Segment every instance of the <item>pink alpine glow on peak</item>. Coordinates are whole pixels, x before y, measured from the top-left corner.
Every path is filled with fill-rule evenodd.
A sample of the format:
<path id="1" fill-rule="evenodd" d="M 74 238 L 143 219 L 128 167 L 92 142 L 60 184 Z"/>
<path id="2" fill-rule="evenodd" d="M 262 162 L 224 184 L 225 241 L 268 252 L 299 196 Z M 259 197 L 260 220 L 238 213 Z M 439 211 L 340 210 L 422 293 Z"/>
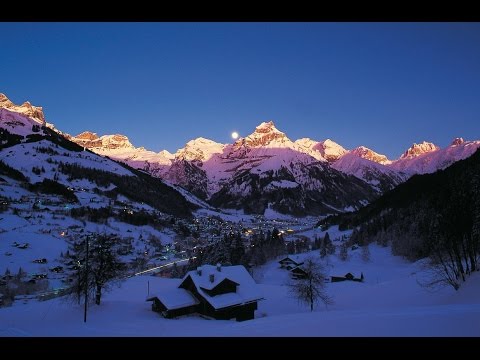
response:
<path id="1" fill-rule="evenodd" d="M 432 173 L 440 169 L 443 169 L 455 162 L 466 158 L 472 155 L 480 146 L 480 141 L 466 141 L 461 138 L 455 138 L 451 145 L 441 149 L 430 143 L 423 143 L 425 149 L 435 148 L 435 150 L 421 152 L 416 156 L 405 157 L 404 155 L 399 159 L 388 165 L 390 168 L 407 173 L 411 175 L 416 174 Z"/>
<path id="2" fill-rule="evenodd" d="M 188 141 L 185 147 L 180 149 L 174 154 L 176 159 L 180 159 L 190 161 L 199 161 L 203 162 L 208 160 L 215 154 L 221 154 L 225 146 L 226 145 L 201 137 Z"/>
<path id="3" fill-rule="evenodd" d="M 318 144 L 314 149 L 319 151 L 326 160 L 330 162 L 338 160 L 341 157 L 347 153 L 347 150 L 337 143 L 333 141 L 330 139 L 326 139 Z"/>
<path id="4" fill-rule="evenodd" d="M 351 153 L 361 158 L 385 165 L 391 163 L 391 162 L 385 155 L 381 154 L 379 154 L 368 148 L 364 146 L 359 146 L 351 151 Z"/>
<path id="5" fill-rule="evenodd" d="M 292 148 L 293 143 L 285 134 L 277 129 L 274 124 L 272 120 L 268 122 L 263 122 L 258 126 L 256 128 L 254 132 L 245 138 L 243 143 L 248 147 L 281 147 L 279 148 L 288 147 Z M 236 143 L 239 143 L 238 139 Z"/>
<path id="6" fill-rule="evenodd" d="M 452 141 L 451 146 L 455 146 L 460 145 L 465 143 L 465 141 L 462 137 L 458 137 L 456 138 Z"/>
<path id="7" fill-rule="evenodd" d="M 319 160 L 326 160 L 329 162 L 333 162 L 337 160 L 348 152 L 347 150 L 337 143 L 329 139 L 320 142 L 313 140 L 309 138 L 302 138 L 295 141 L 296 145 L 305 150 L 300 150 L 313 156 Z"/>
<path id="8" fill-rule="evenodd" d="M 95 133 L 89 131 L 85 131 L 78 135 L 69 139 L 75 142 L 80 145 L 90 149 L 97 149 L 101 151 L 110 150 L 126 149 L 135 150 L 135 148 L 130 142 L 127 136 L 119 134 L 109 135 L 104 135 L 100 137 Z"/>
<path id="9" fill-rule="evenodd" d="M 267 122 L 263 122 L 259 125 L 256 128 L 255 132 L 259 133 L 274 132 L 280 132 L 275 126 L 274 122 L 273 121 L 269 121 Z"/>
<path id="10" fill-rule="evenodd" d="M 30 102 L 26 101 L 21 105 L 16 105 L 8 99 L 6 95 L 0 92 L 0 109 L 6 109 L 13 112 L 24 115 L 32 120 L 42 126 L 46 123 L 42 107 L 33 106 Z"/>
<path id="11" fill-rule="evenodd" d="M 440 148 L 434 144 L 429 142 L 423 141 L 423 142 L 419 144 L 415 143 L 408 149 L 405 152 L 400 158 L 401 159 L 409 159 L 414 158 L 423 154 L 428 153 L 439 150 Z"/>
<path id="12" fill-rule="evenodd" d="M 76 139 L 81 140 L 86 140 L 91 141 L 100 139 L 99 138 L 99 136 L 95 133 L 89 131 L 85 131 L 80 134 L 75 136 Z"/>

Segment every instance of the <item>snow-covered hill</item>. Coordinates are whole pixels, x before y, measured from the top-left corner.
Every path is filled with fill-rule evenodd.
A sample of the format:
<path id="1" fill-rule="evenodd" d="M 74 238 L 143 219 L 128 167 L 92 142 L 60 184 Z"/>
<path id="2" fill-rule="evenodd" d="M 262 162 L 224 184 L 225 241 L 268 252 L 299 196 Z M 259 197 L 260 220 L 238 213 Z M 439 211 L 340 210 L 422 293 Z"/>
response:
<path id="1" fill-rule="evenodd" d="M 275 260 L 253 271 L 265 299 L 260 301 L 253 320 L 242 322 L 219 320 L 207 320 L 194 314 L 172 319 L 166 319 L 151 310 L 151 304 L 145 301 L 148 288 L 152 293 L 176 280 L 147 276 L 138 276 L 126 280 L 121 287 L 105 295 L 102 305 L 89 307 L 87 324 L 83 324 L 83 306 L 56 299 L 40 302 L 33 300 L 15 303 L 12 307 L 0 309 L 0 336 L 202 336 L 304 336 L 381 336 L 423 337 L 440 336 L 480 336 L 480 277 L 473 275 L 458 292 L 449 287 L 437 292 L 430 292 L 418 285 L 417 279 L 423 276 L 422 263 L 409 263 L 390 254 L 390 249 L 371 245 L 371 260 L 366 263 L 361 260 L 360 250 L 350 251 L 350 256 L 346 263 L 331 255 L 326 263 L 329 275 L 343 275 L 350 271 L 356 275 L 363 271 L 365 283 L 347 281 L 326 284 L 326 290 L 335 302 L 327 308 L 320 304 L 311 312 L 290 295 L 286 284 L 289 278 L 286 270 L 280 269 Z M 298 254 L 299 260 L 306 254 Z"/>

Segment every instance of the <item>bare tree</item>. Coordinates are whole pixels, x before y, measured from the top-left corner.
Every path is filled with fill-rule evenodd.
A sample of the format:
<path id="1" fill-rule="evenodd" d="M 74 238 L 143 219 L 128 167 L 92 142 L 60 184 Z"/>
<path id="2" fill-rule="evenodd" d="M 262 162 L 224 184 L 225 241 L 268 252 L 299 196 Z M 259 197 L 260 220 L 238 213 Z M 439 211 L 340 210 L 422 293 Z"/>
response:
<path id="1" fill-rule="evenodd" d="M 289 284 L 290 292 L 299 302 L 304 303 L 310 306 L 310 310 L 313 311 L 315 304 L 321 301 L 326 305 L 333 304 L 332 298 L 326 293 L 325 286 L 326 273 L 324 267 L 313 257 L 309 257 L 304 260 L 302 267 L 306 274 L 304 278 L 298 279 L 292 279 Z"/>

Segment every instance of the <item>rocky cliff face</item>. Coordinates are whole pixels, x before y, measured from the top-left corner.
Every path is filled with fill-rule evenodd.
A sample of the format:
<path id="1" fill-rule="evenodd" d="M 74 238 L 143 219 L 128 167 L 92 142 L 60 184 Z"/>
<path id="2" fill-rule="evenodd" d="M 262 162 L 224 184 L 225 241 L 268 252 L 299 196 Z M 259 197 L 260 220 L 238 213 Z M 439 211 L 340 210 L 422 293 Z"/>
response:
<path id="1" fill-rule="evenodd" d="M 434 144 L 429 142 L 423 141 L 422 143 L 418 144 L 415 143 L 408 149 L 405 152 L 400 158 L 400 160 L 405 159 L 411 159 L 420 156 L 420 155 L 439 150 L 439 147 Z"/>
<path id="2" fill-rule="evenodd" d="M 20 105 L 16 105 L 8 99 L 6 95 L 0 92 L 0 108 L 8 109 L 13 112 L 21 114 L 37 122 L 41 126 L 45 126 L 45 119 L 42 107 L 35 106 L 31 105 L 31 103 L 27 101 Z"/>

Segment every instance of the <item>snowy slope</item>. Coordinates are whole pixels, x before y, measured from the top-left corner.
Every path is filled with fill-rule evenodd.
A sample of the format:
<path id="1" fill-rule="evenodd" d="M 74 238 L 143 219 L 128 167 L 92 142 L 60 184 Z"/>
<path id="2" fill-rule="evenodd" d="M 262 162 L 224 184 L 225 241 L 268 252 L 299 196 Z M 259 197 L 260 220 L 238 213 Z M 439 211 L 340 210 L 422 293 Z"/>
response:
<path id="1" fill-rule="evenodd" d="M 16 145 L 0 151 L 0 159 L 12 167 L 20 171 L 30 178 L 32 182 L 36 182 L 41 181 L 45 178 L 53 179 L 58 167 L 54 162 L 46 161 L 55 158 L 55 161 L 71 164 L 77 164 L 85 167 L 112 172 L 118 175 L 122 175 L 135 176 L 131 172 L 112 160 L 100 156 L 89 152 L 76 152 L 57 147 L 48 140 L 41 140 L 41 141 Z M 38 175 L 32 172 L 32 167 L 42 166 L 46 171 Z M 47 152 L 41 152 L 48 148 Z"/>
<path id="2" fill-rule="evenodd" d="M 33 126 L 41 126 L 41 123 L 35 121 L 18 113 L 8 110 L 9 109 L 0 108 L 0 127 L 6 129 L 12 134 L 24 136 L 32 134 L 32 130 Z M 43 133 L 43 131 L 40 132 Z"/>
<path id="3" fill-rule="evenodd" d="M 156 244 L 149 239 L 155 238 L 164 243 L 173 243 L 171 230 L 167 228 L 160 230 L 149 225 L 136 226 L 122 220 L 121 213 L 135 214 L 141 212 L 166 223 L 172 218 L 170 212 L 176 204 L 171 204 L 165 213 L 143 202 L 136 202 L 124 196 L 122 191 L 106 179 L 113 179 L 105 174 L 137 178 L 137 175 L 110 159 L 85 151 L 78 152 L 65 149 L 45 139 L 37 142 L 23 143 L 8 147 L 0 151 L 0 161 L 26 175 L 26 181 L 15 180 L 0 170 L 0 201 L 8 204 L 7 208 L 0 211 L 0 274 L 4 274 L 7 269 L 16 275 L 21 267 L 26 273 L 25 282 L 31 279 L 37 274 L 46 274 L 50 288 L 54 289 L 65 286 L 65 274 L 49 271 L 56 266 L 62 266 L 61 254 L 66 252 L 71 242 L 89 233 L 101 233 L 115 234 L 127 244 L 132 244 L 132 249 L 124 258 L 125 263 L 156 253 Z M 84 168 L 101 170 L 103 174 L 101 184 L 87 178 L 74 178 L 61 172 L 60 164 L 74 164 Z M 78 201 L 73 201 L 62 196 L 32 189 L 32 184 L 41 183 L 45 178 L 61 184 L 75 196 Z M 107 219 L 94 221 L 90 216 L 74 216 L 71 210 L 92 209 L 108 209 L 109 215 Z M 165 186 L 168 191 L 162 191 L 162 197 L 176 192 Z M 33 260 L 46 258 L 47 264 L 35 263 Z M 25 249 L 16 245 L 28 244 Z"/>
<path id="4" fill-rule="evenodd" d="M 312 311 L 292 298 L 286 285 L 289 275 L 274 262 L 267 263 L 264 267 L 254 270 L 254 275 L 265 297 L 255 314 L 256 318 L 246 322 L 207 320 L 195 315 L 185 316 L 175 319 L 166 319 L 151 310 L 151 304 L 145 301 L 149 288 L 151 293 L 175 280 L 146 276 L 140 276 L 129 279 L 119 288 L 107 294 L 101 306 L 90 306 L 87 323 L 83 323 L 83 307 L 57 299 L 41 302 L 30 300 L 27 304 L 17 303 L 11 307 L 0 309 L 0 336 L 232 336 L 415 336 L 480 336 L 480 274 L 475 274 L 456 292 L 448 287 L 433 293 L 419 286 L 416 280 L 421 274 L 421 263 L 411 264 L 391 255 L 390 249 L 371 245 L 371 262 L 363 263 L 357 251 L 350 252 L 350 259 L 343 263 L 334 256 L 329 257 L 328 273 L 337 276 L 351 271 L 356 275 L 361 271 L 365 276 L 365 283 L 347 282 L 326 284 L 328 293 L 333 297 L 334 304 L 328 307 L 319 306 Z"/>
<path id="5" fill-rule="evenodd" d="M 406 174 L 391 169 L 377 162 L 358 156 L 358 154 L 353 151 L 346 154 L 332 164 L 332 167 L 344 173 L 353 175 L 365 181 L 373 186 L 378 192 L 384 192 L 391 189 L 407 179 Z"/>

